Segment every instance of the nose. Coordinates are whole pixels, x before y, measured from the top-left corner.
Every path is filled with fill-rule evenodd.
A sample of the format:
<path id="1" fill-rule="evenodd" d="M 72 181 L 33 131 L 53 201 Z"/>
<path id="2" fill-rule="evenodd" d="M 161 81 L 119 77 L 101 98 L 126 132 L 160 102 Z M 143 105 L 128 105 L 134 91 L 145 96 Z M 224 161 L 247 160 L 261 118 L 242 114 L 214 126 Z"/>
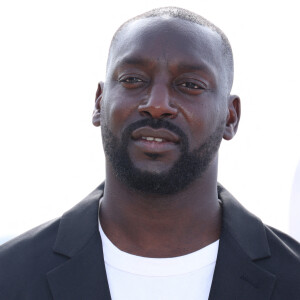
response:
<path id="1" fill-rule="evenodd" d="M 177 108 L 171 103 L 170 98 L 170 93 L 167 87 L 162 84 L 158 84 L 155 86 L 153 86 L 147 99 L 140 104 L 138 108 L 140 114 L 146 116 L 150 116 L 155 119 L 170 118 L 174 118 L 177 116 L 178 112 Z"/>

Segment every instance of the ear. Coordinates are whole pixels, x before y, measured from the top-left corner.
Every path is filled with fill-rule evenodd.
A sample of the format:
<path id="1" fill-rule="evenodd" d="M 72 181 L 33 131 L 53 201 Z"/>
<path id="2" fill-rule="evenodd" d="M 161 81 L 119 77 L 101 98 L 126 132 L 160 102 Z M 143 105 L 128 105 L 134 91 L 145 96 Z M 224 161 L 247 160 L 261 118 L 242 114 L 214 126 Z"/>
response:
<path id="1" fill-rule="evenodd" d="M 238 96 L 234 95 L 230 95 L 228 101 L 228 112 L 226 122 L 226 126 L 224 132 L 223 138 L 226 140 L 230 140 L 233 138 L 237 131 L 240 118 L 241 112 L 240 98 Z"/>
<path id="2" fill-rule="evenodd" d="M 102 98 L 103 93 L 104 83 L 103 82 L 99 82 L 98 85 L 95 98 L 95 108 L 94 108 L 92 121 L 94 126 L 100 126 L 100 115 L 101 107 L 100 103 Z"/>

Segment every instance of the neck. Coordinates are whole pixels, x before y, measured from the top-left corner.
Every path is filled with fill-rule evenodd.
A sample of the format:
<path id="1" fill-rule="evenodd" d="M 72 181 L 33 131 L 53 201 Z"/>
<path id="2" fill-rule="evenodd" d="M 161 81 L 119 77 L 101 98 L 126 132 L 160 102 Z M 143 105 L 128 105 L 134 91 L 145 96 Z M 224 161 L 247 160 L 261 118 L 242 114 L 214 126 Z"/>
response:
<path id="1" fill-rule="evenodd" d="M 171 257 L 178 256 L 190 253 L 200 249 L 217 240 L 220 234 L 221 212 L 217 197 L 217 157 L 210 165 L 202 177 L 197 179 L 184 190 L 173 195 L 167 195 L 161 196 L 145 194 L 134 191 L 126 186 L 115 177 L 110 165 L 107 165 L 107 177 L 104 192 L 104 197 L 101 206 L 100 217 L 103 230 L 108 237 L 119 249 L 132 254 L 148 257 Z"/>

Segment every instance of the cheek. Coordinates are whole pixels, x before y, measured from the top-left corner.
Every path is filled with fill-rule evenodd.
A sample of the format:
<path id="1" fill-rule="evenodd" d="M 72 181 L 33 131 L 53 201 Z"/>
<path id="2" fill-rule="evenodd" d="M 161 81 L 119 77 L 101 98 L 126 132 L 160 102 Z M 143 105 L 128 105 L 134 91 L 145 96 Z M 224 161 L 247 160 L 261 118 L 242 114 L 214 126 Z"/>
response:
<path id="1" fill-rule="evenodd" d="M 215 118 L 216 118 L 214 110 L 208 103 L 199 103 L 195 108 L 195 106 L 191 109 L 188 110 L 187 115 L 187 120 L 190 120 L 191 127 L 193 136 L 194 135 L 201 135 L 205 136 L 206 132 L 208 132 L 211 127 L 215 122 Z"/>
<path id="2" fill-rule="evenodd" d="M 126 125 L 130 119 L 130 115 L 131 116 L 134 109 L 132 106 L 128 105 L 124 99 L 115 99 L 111 96 L 108 101 L 104 101 L 103 109 L 103 113 L 106 125 L 109 126 L 110 130 L 116 134 L 117 135 Z"/>
<path id="3" fill-rule="evenodd" d="M 217 127 L 219 127 L 221 123 L 223 123 L 226 118 L 224 113 L 224 109 L 218 105 L 214 105 L 210 102 L 206 102 L 198 105 L 193 109 L 188 111 L 187 116 L 190 123 L 189 125 L 190 127 L 191 135 L 190 139 L 192 148 L 194 147 L 198 147 L 200 142 L 205 140 L 215 131 Z"/>

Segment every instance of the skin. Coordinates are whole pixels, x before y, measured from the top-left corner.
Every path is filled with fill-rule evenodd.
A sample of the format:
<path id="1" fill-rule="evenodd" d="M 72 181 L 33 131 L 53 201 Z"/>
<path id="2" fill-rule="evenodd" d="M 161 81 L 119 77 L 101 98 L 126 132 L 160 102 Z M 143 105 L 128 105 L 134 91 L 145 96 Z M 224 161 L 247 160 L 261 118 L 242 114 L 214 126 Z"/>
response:
<path id="1" fill-rule="evenodd" d="M 240 101 L 238 97 L 230 94 L 230 88 L 227 84 L 222 52 L 222 40 L 217 33 L 205 27 L 178 19 L 155 17 L 132 22 L 122 30 L 111 49 L 108 61 L 106 82 L 98 84 L 93 120 L 94 126 L 100 126 L 101 122 L 105 124 L 117 138 L 121 139 L 122 130 L 132 123 L 145 118 L 166 119 L 180 128 L 188 137 L 190 151 L 198 148 L 222 123 L 224 139 L 231 140 L 236 133 L 240 116 Z M 183 190 L 171 195 L 159 195 L 141 193 L 129 188 L 115 176 L 110 161 L 106 158 L 106 181 L 100 216 L 102 228 L 113 244 L 123 251 L 136 255 L 148 257 L 173 257 L 187 254 L 198 250 L 219 239 L 221 227 L 221 210 L 217 197 L 217 182 L 218 154 L 216 153 L 206 171 Z M 133 139 L 128 143 L 128 153 L 135 167 L 155 173 L 166 172 L 173 166 L 180 154 L 178 144 L 169 142 L 162 146 L 155 142 L 137 141 Z M 146 153 L 159 153 L 155 159 Z"/>

